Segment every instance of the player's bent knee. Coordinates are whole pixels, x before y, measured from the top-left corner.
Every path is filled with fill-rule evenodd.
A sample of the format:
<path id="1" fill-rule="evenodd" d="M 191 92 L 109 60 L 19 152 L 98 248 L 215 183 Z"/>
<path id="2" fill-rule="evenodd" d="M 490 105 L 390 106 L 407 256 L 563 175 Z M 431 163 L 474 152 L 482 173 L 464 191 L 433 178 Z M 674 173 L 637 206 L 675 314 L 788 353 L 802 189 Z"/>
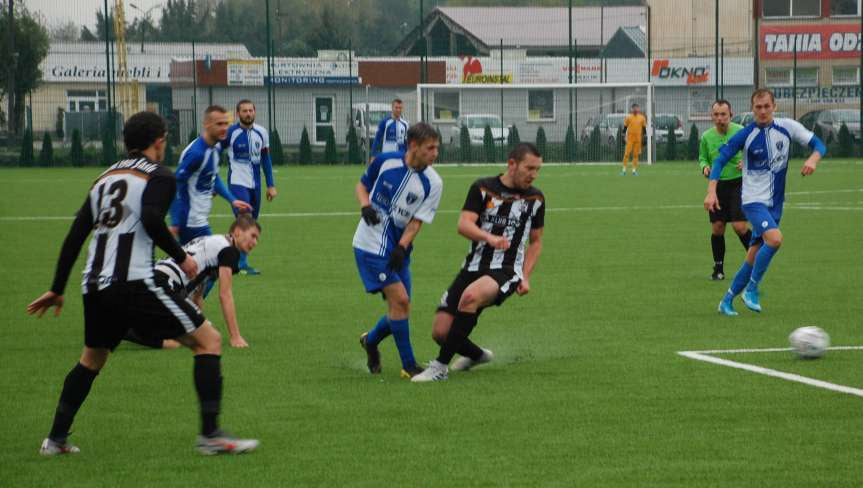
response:
<path id="1" fill-rule="evenodd" d="M 110 350 L 106 349 L 85 347 L 84 351 L 83 351 L 79 362 L 86 368 L 92 371 L 99 371 L 106 365 Z"/>
<path id="2" fill-rule="evenodd" d="M 221 335 L 212 325 L 209 321 L 205 321 L 194 333 L 190 334 L 192 341 L 191 348 L 195 354 L 213 354 L 217 355 L 221 354 Z"/>

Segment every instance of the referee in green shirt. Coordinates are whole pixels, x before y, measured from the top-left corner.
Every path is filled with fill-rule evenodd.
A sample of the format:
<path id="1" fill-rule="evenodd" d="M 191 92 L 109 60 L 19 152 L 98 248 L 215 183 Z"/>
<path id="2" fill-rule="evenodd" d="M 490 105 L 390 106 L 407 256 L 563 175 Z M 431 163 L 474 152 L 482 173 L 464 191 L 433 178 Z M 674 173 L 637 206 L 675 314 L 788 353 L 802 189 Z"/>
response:
<path id="1" fill-rule="evenodd" d="M 708 213 L 712 228 L 711 241 L 714 264 L 711 280 L 724 280 L 725 232 L 726 223 L 730 222 L 745 249 L 748 249 L 751 237 L 751 233 L 745 216 L 742 211 L 741 197 L 742 181 L 742 162 L 740 153 L 737 153 L 723 169 L 717 188 L 717 195 L 719 199 L 719 210 Z M 699 161 L 704 177 L 709 177 L 712 164 L 719 154 L 719 148 L 744 127 L 729 121 L 732 115 L 730 103 L 726 100 L 718 100 L 712 105 L 711 114 L 714 127 L 704 132 L 700 140 Z"/>

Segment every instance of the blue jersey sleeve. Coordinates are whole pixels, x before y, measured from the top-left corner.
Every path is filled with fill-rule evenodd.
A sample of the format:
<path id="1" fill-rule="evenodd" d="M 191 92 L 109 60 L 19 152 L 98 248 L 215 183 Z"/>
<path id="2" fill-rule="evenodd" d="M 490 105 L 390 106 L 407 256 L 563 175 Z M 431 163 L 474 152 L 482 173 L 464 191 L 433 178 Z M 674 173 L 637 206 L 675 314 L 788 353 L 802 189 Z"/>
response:
<path id="1" fill-rule="evenodd" d="M 263 148 L 261 155 L 261 163 L 265 177 L 267 189 L 275 186 L 273 174 L 272 163 L 271 157 L 268 148 Z"/>
<path id="2" fill-rule="evenodd" d="M 719 180 L 724 167 L 740 150 L 744 148 L 746 140 L 751 132 L 753 124 L 739 131 L 729 139 L 727 143 L 721 146 L 719 150 L 719 154 L 713 163 L 709 178 L 711 180 Z"/>
<path id="3" fill-rule="evenodd" d="M 360 179 L 367 191 L 371 191 L 378 177 L 384 160 L 381 156 L 377 156 L 368 167 Z"/>
<path id="4" fill-rule="evenodd" d="M 810 148 L 820 153 L 822 157 L 826 155 L 827 149 L 823 142 L 817 137 L 814 133 L 808 144 Z"/>
<path id="5" fill-rule="evenodd" d="M 215 177 L 214 188 L 216 193 L 221 196 L 225 199 L 230 203 L 238 199 L 230 191 L 217 173 Z"/>
<path id="6" fill-rule="evenodd" d="M 387 119 L 385 118 L 380 121 L 371 149 L 371 155 L 376 156 L 382 152 L 382 148 L 383 142 L 385 136 L 386 126 Z"/>

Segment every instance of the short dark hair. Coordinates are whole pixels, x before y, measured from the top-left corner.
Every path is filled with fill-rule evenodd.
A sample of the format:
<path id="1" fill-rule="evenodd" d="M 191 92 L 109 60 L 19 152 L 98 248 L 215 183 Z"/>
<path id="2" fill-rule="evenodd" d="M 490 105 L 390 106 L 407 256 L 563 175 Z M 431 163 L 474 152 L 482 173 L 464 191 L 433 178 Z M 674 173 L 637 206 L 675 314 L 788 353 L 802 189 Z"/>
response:
<path id="1" fill-rule="evenodd" d="M 236 219 L 231 225 L 229 229 L 229 233 L 233 233 L 233 231 L 237 228 L 244 231 L 249 229 L 253 226 L 257 228 L 260 233 L 261 227 L 254 217 L 249 213 L 239 213 Z"/>
<path id="2" fill-rule="evenodd" d="M 209 116 L 210 114 L 215 112 L 222 113 L 227 113 L 227 111 L 223 106 L 219 105 L 210 105 L 205 109 L 204 114 L 205 117 Z"/>
<path id="3" fill-rule="evenodd" d="M 631 106 L 631 108 L 639 107 L 640 109 L 640 105 L 637 103 L 633 103 Z"/>
<path id="4" fill-rule="evenodd" d="M 717 105 L 726 105 L 728 108 L 730 113 L 731 109 L 731 104 L 728 100 L 724 99 L 718 99 L 710 106 Z"/>
<path id="5" fill-rule="evenodd" d="M 520 142 L 509 152 L 508 159 L 514 160 L 518 163 L 522 162 L 528 154 L 536 157 L 541 158 L 542 156 L 538 148 L 534 144 L 527 142 Z"/>
<path id="6" fill-rule="evenodd" d="M 775 100 L 773 92 L 771 90 L 763 88 L 759 88 L 754 91 L 751 96 L 750 100 L 750 104 L 753 104 L 755 99 L 766 95 L 770 96 L 771 102 L 775 104 Z"/>
<path id="7" fill-rule="evenodd" d="M 241 105 L 246 104 L 250 104 L 255 108 L 256 108 L 254 102 L 248 99 L 243 99 L 236 103 L 236 111 L 239 112 Z"/>
<path id="8" fill-rule="evenodd" d="M 417 144 L 421 144 L 430 139 L 438 140 L 438 134 L 435 128 L 428 124 L 423 122 L 419 122 L 410 127 L 407 133 L 407 143 L 416 142 Z"/>
<path id="9" fill-rule="evenodd" d="M 394 104 L 396 103 L 403 104 L 403 101 L 399 98 L 394 98 L 391 103 Z"/>
<path id="10" fill-rule="evenodd" d="M 131 116 L 124 124 L 123 133 L 124 143 L 129 155 L 139 154 L 154 144 L 156 140 L 166 135 L 167 131 L 167 126 L 165 120 L 159 115 L 153 112 L 145 111 L 141 111 Z"/>

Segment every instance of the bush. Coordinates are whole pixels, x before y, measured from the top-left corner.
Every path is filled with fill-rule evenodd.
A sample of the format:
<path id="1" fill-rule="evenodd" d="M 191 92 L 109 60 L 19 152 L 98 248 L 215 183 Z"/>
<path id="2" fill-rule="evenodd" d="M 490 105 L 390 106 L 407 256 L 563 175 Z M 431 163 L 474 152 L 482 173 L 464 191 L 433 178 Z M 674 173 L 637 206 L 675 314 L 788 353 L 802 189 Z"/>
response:
<path id="1" fill-rule="evenodd" d="M 587 158 L 590 161 L 598 161 L 601 150 L 602 138 L 600 129 L 598 125 L 595 125 L 592 130 L 589 138 Z M 616 139 L 623 141 L 623 132 L 619 132 L 620 136 Z"/>
<path id="2" fill-rule="evenodd" d="M 34 162 L 33 136 L 32 129 L 28 128 L 25 131 L 22 141 L 19 161 L 21 165 L 26 167 L 33 166 Z"/>
<path id="3" fill-rule="evenodd" d="M 689 137 L 688 144 L 688 150 L 687 155 L 689 160 L 693 161 L 697 161 L 699 156 L 699 147 L 700 145 L 699 132 L 695 124 L 692 124 Z"/>
<path id="4" fill-rule="evenodd" d="M 117 155 L 113 128 L 108 128 L 107 130 L 103 130 L 102 145 L 102 157 L 104 166 L 108 166 L 116 162 Z"/>
<path id="5" fill-rule="evenodd" d="M 177 157 L 175 154 L 173 147 L 170 143 L 167 143 L 165 151 L 164 160 L 163 162 L 165 165 L 174 166 L 178 164 Z"/>
<path id="6" fill-rule="evenodd" d="M 496 158 L 496 150 L 495 143 L 490 125 L 486 125 L 483 136 L 483 142 L 485 157 L 485 161 L 491 163 L 495 162 Z"/>
<path id="7" fill-rule="evenodd" d="M 462 162 L 471 162 L 472 160 L 471 141 L 469 132 L 466 126 L 463 126 L 460 131 L 460 158 Z"/>
<path id="8" fill-rule="evenodd" d="M 517 126 L 513 125 L 509 131 L 507 139 L 508 152 L 512 151 L 516 145 L 520 143 L 520 138 Z"/>
<path id="9" fill-rule="evenodd" d="M 312 164 L 312 149 L 309 136 L 308 131 L 305 126 L 301 135 L 299 147 L 299 164 Z"/>
<path id="10" fill-rule="evenodd" d="M 676 160 L 678 151 L 677 146 L 677 142 L 676 137 L 675 128 L 672 123 L 667 126 L 667 139 L 665 159 L 671 161 Z"/>
<path id="11" fill-rule="evenodd" d="M 564 148 L 566 161 L 575 161 L 577 158 L 577 142 L 575 136 L 574 130 L 572 125 L 569 125 L 565 137 Z"/>
<path id="12" fill-rule="evenodd" d="M 192 129 L 189 134 L 188 138 L 187 143 L 190 143 L 194 141 L 198 136 L 197 132 L 193 129 Z"/>
<path id="13" fill-rule="evenodd" d="M 72 166 L 79 167 L 84 165 L 84 151 L 81 138 L 81 134 L 79 129 L 74 129 L 71 138 L 71 147 L 69 153 L 69 161 Z"/>
<path id="14" fill-rule="evenodd" d="M 351 164 L 362 163 L 362 154 L 360 150 L 358 138 L 355 127 L 352 123 L 349 128 L 347 136 L 348 154 L 348 163 Z"/>
<path id="15" fill-rule="evenodd" d="M 838 135 L 839 147 L 838 153 L 840 157 L 851 157 L 853 152 L 853 139 L 845 123 L 842 123 L 840 130 Z"/>
<path id="16" fill-rule="evenodd" d="M 57 112 L 55 126 L 55 133 L 59 141 L 63 140 L 65 136 L 64 129 L 64 115 L 65 111 L 62 107 L 58 107 Z"/>
<path id="17" fill-rule="evenodd" d="M 54 156 L 53 145 L 50 133 L 46 131 L 43 137 L 42 146 L 39 157 L 39 164 L 43 166 L 49 166 L 49 167 L 54 165 Z"/>
<path id="18" fill-rule="evenodd" d="M 618 135 L 615 140 L 615 148 L 614 155 L 616 161 L 622 161 L 625 150 L 626 143 L 625 139 L 626 139 L 623 125 L 620 125 L 617 132 Z M 644 137 L 643 141 L 647 139 Z"/>
<path id="19" fill-rule="evenodd" d="M 545 157 L 547 145 L 547 140 L 545 132 L 542 126 L 539 126 L 537 131 L 536 140 L 535 144 L 540 153 Z"/>
<path id="20" fill-rule="evenodd" d="M 274 130 L 271 134 L 269 152 L 270 152 L 271 160 L 273 165 L 280 165 L 285 163 L 284 156 L 284 149 L 282 145 L 278 131 Z"/>
<path id="21" fill-rule="evenodd" d="M 338 162 L 338 158 L 336 144 L 335 139 L 334 130 L 328 130 L 325 143 L 324 162 L 327 164 L 333 164 Z"/>

